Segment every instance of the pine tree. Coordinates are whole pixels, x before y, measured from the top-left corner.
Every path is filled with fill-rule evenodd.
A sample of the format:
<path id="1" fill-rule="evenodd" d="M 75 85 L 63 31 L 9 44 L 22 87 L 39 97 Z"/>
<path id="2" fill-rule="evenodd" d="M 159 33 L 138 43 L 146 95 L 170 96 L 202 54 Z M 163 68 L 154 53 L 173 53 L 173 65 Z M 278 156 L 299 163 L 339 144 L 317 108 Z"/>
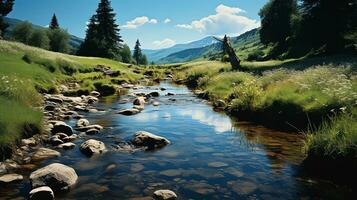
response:
<path id="1" fill-rule="evenodd" d="M 89 24 L 85 41 L 82 45 L 81 49 L 79 52 L 80 55 L 95 56 L 104 57 L 114 59 L 119 59 L 123 41 L 119 33 L 120 29 L 115 20 L 115 14 L 108 0 L 101 0 L 96 11 L 96 14 L 92 16 Z M 91 49 L 85 49 L 89 47 Z"/>
<path id="2" fill-rule="evenodd" d="M 142 53 L 141 49 L 141 45 L 139 39 L 137 39 L 134 49 L 133 57 L 135 60 L 137 65 L 140 65 L 141 63 Z"/>
<path id="3" fill-rule="evenodd" d="M 5 22 L 3 18 L 12 11 L 12 9 L 14 4 L 14 0 L 0 0 L 0 37 L 4 35 L 6 29 L 9 25 Z"/>
<path id="4" fill-rule="evenodd" d="M 54 29 L 58 29 L 59 27 L 58 21 L 56 16 L 57 15 L 53 14 L 49 28 L 53 30 Z"/>

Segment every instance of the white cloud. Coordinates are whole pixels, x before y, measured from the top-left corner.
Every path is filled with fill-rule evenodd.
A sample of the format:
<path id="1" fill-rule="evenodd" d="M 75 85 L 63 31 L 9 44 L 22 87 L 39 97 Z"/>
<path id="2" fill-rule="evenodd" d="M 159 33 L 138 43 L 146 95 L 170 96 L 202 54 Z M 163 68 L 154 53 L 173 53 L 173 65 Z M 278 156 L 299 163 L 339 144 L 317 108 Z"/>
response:
<path id="1" fill-rule="evenodd" d="M 135 29 L 147 23 L 153 24 L 157 24 L 157 20 L 155 19 L 149 19 L 148 17 L 144 16 L 140 17 L 136 17 L 136 18 L 132 20 L 127 22 L 125 25 L 121 26 L 121 28 L 128 29 Z"/>
<path id="2" fill-rule="evenodd" d="M 246 12 L 240 8 L 234 7 L 229 7 L 222 4 L 216 8 L 216 14 L 205 17 L 199 20 L 195 20 L 188 24 L 179 24 L 175 27 L 192 30 L 196 30 L 202 33 L 209 35 L 222 35 L 226 34 L 231 35 L 238 35 L 243 33 L 247 31 L 260 26 L 260 22 L 257 21 L 244 16 L 238 15 L 240 13 Z"/>
<path id="3" fill-rule="evenodd" d="M 173 40 L 168 38 L 165 39 L 160 41 L 155 41 L 152 43 L 154 47 L 154 49 L 159 49 L 168 48 L 173 46 L 177 43 Z"/>
<path id="4" fill-rule="evenodd" d="M 172 20 L 168 18 L 167 17 L 164 21 L 165 24 L 172 22 L 170 21 Z"/>

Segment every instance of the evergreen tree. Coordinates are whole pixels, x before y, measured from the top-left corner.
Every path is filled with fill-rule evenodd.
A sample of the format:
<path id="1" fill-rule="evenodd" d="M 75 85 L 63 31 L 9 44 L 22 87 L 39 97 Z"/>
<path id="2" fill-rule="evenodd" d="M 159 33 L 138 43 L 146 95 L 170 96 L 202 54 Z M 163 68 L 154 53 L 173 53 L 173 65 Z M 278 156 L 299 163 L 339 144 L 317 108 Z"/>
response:
<path id="1" fill-rule="evenodd" d="M 140 64 L 143 65 L 148 65 L 148 60 L 146 55 L 144 54 L 143 53 L 140 59 Z"/>
<path id="2" fill-rule="evenodd" d="M 117 25 L 115 19 L 115 14 L 108 0 L 101 0 L 96 11 L 96 14 L 91 17 L 90 23 L 88 27 L 86 38 L 79 52 L 80 55 L 95 56 L 110 58 L 115 59 L 119 59 L 123 41 L 119 33 L 120 30 Z M 85 49 L 89 47 L 91 49 Z"/>
<path id="3" fill-rule="evenodd" d="M 297 12 L 297 4 L 296 0 L 270 0 L 261 10 L 259 14 L 261 18 L 261 23 L 260 36 L 262 44 L 269 44 L 271 43 L 286 46 L 285 42 L 288 37 L 292 35 L 291 24 L 291 19 L 293 14 Z"/>
<path id="4" fill-rule="evenodd" d="M 5 22 L 3 18 L 12 11 L 13 6 L 14 4 L 14 0 L 0 0 L 0 37 L 4 36 L 5 31 L 6 29 L 9 25 Z"/>
<path id="5" fill-rule="evenodd" d="M 141 62 L 142 53 L 141 49 L 141 45 L 139 39 L 137 39 L 134 49 L 133 57 L 136 62 L 137 65 L 140 65 L 141 64 L 140 60 Z"/>
<path id="6" fill-rule="evenodd" d="M 131 51 L 129 47 L 127 47 L 129 46 L 125 44 L 123 48 L 120 53 L 120 55 L 122 59 L 121 61 L 125 63 L 131 63 L 132 59 L 131 55 Z"/>
<path id="7" fill-rule="evenodd" d="M 58 21 L 56 16 L 57 15 L 53 14 L 50 24 L 49 28 L 53 30 L 54 29 L 58 29 L 59 27 Z"/>

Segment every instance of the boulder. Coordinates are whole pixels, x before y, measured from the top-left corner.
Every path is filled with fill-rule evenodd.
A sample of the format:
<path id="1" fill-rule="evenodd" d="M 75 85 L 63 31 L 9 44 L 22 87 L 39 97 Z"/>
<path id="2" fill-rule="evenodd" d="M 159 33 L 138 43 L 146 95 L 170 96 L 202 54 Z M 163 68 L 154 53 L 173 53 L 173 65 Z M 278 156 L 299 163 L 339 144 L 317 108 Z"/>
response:
<path id="1" fill-rule="evenodd" d="M 146 147 L 149 149 L 161 148 L 171 143 L 170 142 L 170 141 L 163 137 L 155 135 L 151 133 L 144 131 L 138 131 L 140 132 L 136 132 L 133 140 L 132 141 L 132 142 L 135 146 Z"/>
<path id="2" fill-rule="evenodd" d="M 165 91 L 167 89 L 165 88 L 160 88 L 161 91 Z"/>
<path id="3" fill-rule="evenodd" d="M 61 139 L 60 140 L 58 136 L 54 136 L 50 138 L 50 141 L 51 145 L 56 146 L 57 146 L 64 143 Z"/>
<path id="4" fill-rule="evenodd" d="M 169 190 L 158 190 L 154 192 L 153 196 L 155 200 L 176 200 L 177 198 L 177 196 L 173 191 Z"/>
<path id="5" fill-rule="evenodd" d="M 145 105 L 145 97 L 136 97 L 138 98 L 134 99 L 133 103 L 134 105 L 143 106 Z"/>
<path id="6" fill-rule="evenodd" d="M 134 115 L 140 113 L 140 110 L 133 108 L 131 109 L 125 109 L 118 112 L 118 114 L 127 115 L 127 116 L 132 115 Z"/>
<path id="7" fill-rule="evenodd" d="M 5 174 L 7 175 L 0 176 L 0 183 L 9 183 L 17 181 L 19 181 L 23 180 L 23 176 L 18 174 Z"/>
<path id="8" fill-rule="evenodd" d="M 77 182 L 78 177 L 74 169 L 65 165 L 57 163 L 55 163 L 39 169 L 31 173 L 30 178 L 32 188 L 43 187 L 41 186 L 46 186 L 50 187 L 53 191 L 57 191 L 66 190 Z"/>
<path id="9" fill-rule="evenodd" d="M 36 140 L 32 137 L 33 138 L 23 139 L 21 140 L 21 144 L 25 146 L 36 146 Z"/>
<path id="10" fill-rule="evenodd" d="M 45 111 L 54 111 L 56 108 L 56 106 L 52 105 L 46 105 L 44 108 Z"/>
<path id="11" fill-rule="evenodd" d="M 100 95 L 101 94 L 97 91 L 94 91 L 90 92 L 90 95 L 95 97 L 99 97 Z"/>
<path id="12" fill-rule="evenodd" d="M 62 155 L 57 151 L 51 149 L 45 148 L 39 148 L 32 156 L 32 160 L 37 161 L 44 160 L 49 158 L 58 157 Z"/>
<path id="13" fill-rule="evenodd" d="M 60 133 L 64 133 L 70 136 L 71 135 L 73 134 L 73 130 L 70 126 L 63 122 L 57 122 L 53 127 L 51 131 L 52 134 Z"/>
<path id="14" fill-rule="evenodd" d="M 58 147 L 63 149 L 66 150 L 67 150 L 75 148 L 76 145 L 75 144 L 71 142 L 67 142 L 67 143 L 60 144 Z"/>
<path id="15" fill-rule="evenodd" d="M 84 127 L 90 125 L 89 121 L 86 119 L 82 119 L 84 118 L 80 119 L 79 119 L 76 124 L 77 127 Z"/>
<path id="16" fill-rule="evenodd" d="M 34 189 L 30 191 L 29 196 L 29 200 L 53 200 L 54 198 L 54 194 L 51 188 L 47 186 L 43 186 Z"/>
<path id="17" fill-rule="evenodd" d="M 105 152 L 106 150 L 106 148 L 103 142 L 92 139 L 91 139 L 81 144 L 80 148 L 81 152 L 88 156 L 92 156 L 94 154 L 100 154 Z"/>
<path id="18" fill-rule="evenodd" d="M 94 128 L 92 129 L 90 129 L 86 131 L 86 134 L 89 135 L 94 135 L 99 133 L 99 130 Z"/>
<path id="19" fill-rule="evenodd" d="M 153 97 L 159 97 L 160 96 L 159 92 L 155 91 L 150 93 L 149 94 Z"/>
<path id="20" fill-rule="evenodd" d="M 46 99 L 47 101 L 51 102 L 58 103 L 62 104 L 63 102 L 62 98 L 58 97 L 50 97 Z"/>
<path id="21" fill-rule="evenodd" d="M 168 91 L 167 96 L 174 96 L 176 94 L 169 92 Z"/>
<path id="22" fill-rule="evenodd" d="M 213 106 L 217 108 L 225 108 L 226 106 L 226 102 L 223 100 L 219 99 L 219 100 L 214 101 Z"/>
<path id="23" fill-rule="evenodd" d="M 159 106 L 160 104 L 160 103 L 156 101 L 151 104 L 154 106 Z"/>
<path id="24" fill-rule="evenodd" d="M 76 128 L 76 130 L 81 132 L 85 132 L 91 129 L 97 129 L 99 131 L 103 129 L 103 127 L 99 125 L 90 125 L 88 126 Z"/>

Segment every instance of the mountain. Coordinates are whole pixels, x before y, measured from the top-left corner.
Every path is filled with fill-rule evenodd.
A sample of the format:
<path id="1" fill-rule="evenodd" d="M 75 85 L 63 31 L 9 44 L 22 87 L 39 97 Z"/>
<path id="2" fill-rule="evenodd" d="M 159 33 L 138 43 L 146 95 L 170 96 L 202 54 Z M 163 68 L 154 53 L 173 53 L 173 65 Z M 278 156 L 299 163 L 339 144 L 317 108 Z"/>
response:
<path id="1" fill-rule="evenodd" d="M 200 60 L 208 59 L 215 60 L 220 58 L 221 56 L 220 54 L 222 50 L 220 43 L 215 43 L 207 46 L 196 48 L 187 49 L 173 53 L 157 61 L 157 63 L 162 64 L 168 63 L 189 62 L 187 61 L 197 60 L 202 59 Z M 259 29 L 254 29 L 245 33 L 244 33 L 237 37 L 232 37 L 231 39 L 232 45 L 235 49 L 238 56 L 245 58 L 247 54 L 258 48 L 261 48 L 261 44 L 259 38 Z"/>
<path id="2" fill-rule="evenodd" d="M 21 20 L 12 18 L 5 17 L 4 19 L 9 25 L 10 26 L 6 29 L 5 36 L 10 36 L 12 31 L 16 25 L 24 21 Z M 84 39 L 78 37 L 73 35 L 70 35 L 69 45 L 74 49 L 78 49 L 81 44 L 84 40 Z M 41 29 L 45 29 L 45 27 L 33 24 L 32 24 L 34 28 Z"/>
<path id="3" fill-rule="evenodd" d="M 190 49 L 199 48 L 211 45 L 217 42 L 211 35 L 200 40 L 191 42 L 186 44 L 178 44 L 173 46 L 173 47 L 163 49 L 155 50 L 151 50 L 145 49 L 144 48 L 143 53 L 147 55 L 148 59 L 150 62 L 152 61 L 156 62 L 161 59 L 170 55 L 171 54 L 185 50 Z"/>

